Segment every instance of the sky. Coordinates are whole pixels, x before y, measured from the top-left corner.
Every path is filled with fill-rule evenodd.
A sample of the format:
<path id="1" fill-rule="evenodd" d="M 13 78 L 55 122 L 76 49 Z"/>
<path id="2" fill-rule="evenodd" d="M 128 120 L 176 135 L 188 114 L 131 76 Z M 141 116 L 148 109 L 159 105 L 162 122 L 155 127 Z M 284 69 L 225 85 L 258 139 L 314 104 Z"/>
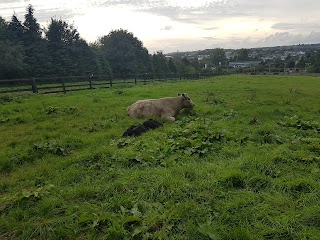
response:
<path id="1" fill-rule="evenodd" d="M 51 18 L 61 19 L 75 26 L 82 37 L 89 43 L 93 43 L 100 37 L 107 35 L 110 31 L 122 28 L 127 30 L 140 40 L 151 54 L 157 51 L 163 51 L 164 53 L 202 50 L 216 48 L 232 49 L 304 44 L 320 43 L 320 1 L 315 0 L 212 0 L 93 0 L 0 0 L 0 16 L 9 22 L 14 12 L 23 23 L 26 7 L 30 4 L 34 7 L 37 20 L 43 28 L 47 27 Z"/>

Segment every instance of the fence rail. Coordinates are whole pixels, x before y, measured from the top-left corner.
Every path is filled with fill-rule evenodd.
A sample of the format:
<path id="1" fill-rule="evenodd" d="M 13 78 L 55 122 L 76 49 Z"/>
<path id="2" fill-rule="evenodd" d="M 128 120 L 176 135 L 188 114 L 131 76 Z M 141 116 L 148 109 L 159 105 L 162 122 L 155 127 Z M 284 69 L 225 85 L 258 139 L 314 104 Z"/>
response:
<path id="1" fill-rule="evenodd" d="M 212 76 L 216 76 L 217 74 L 198 73 L 190 74 L 178 74 L 170 73 L 172 74 L 160 73 L 147 73 L 143 74 L 126 74 L 114 76 L 113 78 L 88 76 L 53 77 L 49 78 L 35 78 L 13 79 L 0 80 L 0 93 L 24 92 L 43 93 L 41 94 L 54 93 L 66 93 L 71 91 L 75 91 L 100 88 L 110 88 L 121 85 L 126 85 L 130 84 L 134 85 L 141 84 L 146 84 L 152 82 L 191 80 L 200 79 Z"/>

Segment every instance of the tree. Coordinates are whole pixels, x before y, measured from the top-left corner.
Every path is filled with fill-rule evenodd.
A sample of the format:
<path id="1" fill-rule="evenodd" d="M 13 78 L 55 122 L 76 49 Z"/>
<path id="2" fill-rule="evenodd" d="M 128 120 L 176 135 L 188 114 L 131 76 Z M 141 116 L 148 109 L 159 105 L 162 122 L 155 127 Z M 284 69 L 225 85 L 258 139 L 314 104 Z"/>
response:
<path id="1" fill-rule="evenodd" d="M 249 50 L 244 48 L 243 48 L 237 51 L 237 53 L 236 60 L 239 61 L 248 61 L 249 59 Z"/>
<path id="2" fill-rule="evenodd" d="M 84 40 L 80 36 L 80 35 L 75 27 L 60 19 L 61 20 L 54 19 L 52 18 L 50 23 L 46 32 L 46 38 L 48 42 L 48 48 L 52 63 L 52 69 L 51 74 L 54 75 L 66 76 L 69 75 L 83 75 L 98 70 L 93 68 L 96 67 L 96 56 L 94 52 Z"/>
<path id="3" fill-rule="evenodd" d="M 159 73 L 167 73 L 169 72 L 169 68 L 167 60 L 165 56 L 162 51 L 157 51 L 159 52 L 154 53 L 152 57 L 153 64 L 153 68 L 154 72 Z"/>
<path id="4" fill-rule="evenodd" d="M 177 64 L 175 62 L 171 57 L 168 62 L 168 66 L 171 73 L 177 73 L 178 72 L 177 68 Z"/>
<path id="5" fill-rule="evenodd" d="M 24 15 L 25 19 L 23 23 L 23 43 L 25 50 L 25 63 L 27 64 L 28 76 L 43 76 L 48 74 L 48 71 L 51 67 L 48 56 L 47 52 L 47 48 L 46 41 L 42 37 L 42 31 L 39 24 L 34 16 L 34 9 L 32 5 L 28 5 L 26 9 L 26 14 Z"/>
<path id="6" fill-rule="evenodd" d="M 195 71 L 195 67 L 193 67 L 191 62 L 186 58 L 182 58 L 181 60 L 177 62 L 179 72 L 184 74 L 189 73 L 194 73 Z"/>
<path id="7" fill-rule="evenodd" d="M 318 49 L 318 51 L 313 53 L 310 57 L 310 61 L 311 65 L 308 67 L 308 71 L 311 72 L 319 73 L 320 71 L 320 52 Z"/>
<path id="8" fill-rule="evenodd" d="M 6 79 L 23 77 L 25 73 L 25 70 L 26 66 L 24 63 L 24 55 L 23 46 L 19 44 L 14 43 L 7 40 L 3 41 L 0 41 L 0 79 Z"/>
<path id="9" fill-rule="evenodd" d="M 210 62 L 213 66 L 220 66 L 226 64 L 227 60 L 226 58 L 224 49 L 220 48 L 216 48 L 211 51 L 209 60 Z"/>
<path id="10" fill-rule="evenodd" d="M 16 14 L 14 14 L 11 19 L 11 21 L 8 26 L 7 37 L 7 39 L 15 43 L 20 43 L 23 41 L 24 31 L 24 27 L 20 21 L 18 19 Z"/>
<path id="11" fill-rule="evenodd" d="M 31 46 L 40 41 L 42 32 L 39 24 L 34 16 L 34 9 L 32 5 L 28 5 L 27 9 L 27 13 L 25 15 L 25 20 L 23 24 L 24 26 L 24 41 L 26 46 Z"/>
<path id="12" fill-rule="evenodd" d="M 101 46 L 101 50 L 110 64 L 114 74 L 121 74 L 144 73 L 150 71 L 152 66 L 151 65 L 150 57 L 147 49 L 143 46 L 142 42 L 131 33 L 126 30 L 121 29 L 112 31 L 106 36 L 100 38 L 99 42 Z"/>
<path id="13" fill-rule="evenodd" d="M 297 64 L 296 65 L 297 68 L 300 68 L 303 69 L 301 68 L 305 69 L 306 67 L 306 63 L 307 63 L 305 58 L 303 55 L 299 60 Z"/>
<path id="14" fill-rule="evenodd" d="M 7 39 L 8 29 L 8 24 L 1 16 L 0 18 L 0 42 L 1 40 L 5 40 Z"/>

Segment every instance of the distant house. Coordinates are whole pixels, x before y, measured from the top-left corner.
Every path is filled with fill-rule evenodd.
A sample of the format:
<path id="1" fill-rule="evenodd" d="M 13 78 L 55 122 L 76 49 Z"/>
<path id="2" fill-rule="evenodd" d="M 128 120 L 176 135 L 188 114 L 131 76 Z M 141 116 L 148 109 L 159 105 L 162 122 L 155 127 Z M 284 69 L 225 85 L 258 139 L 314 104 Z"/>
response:
<path id="1" fill-rule="evenodd" d="M 229 67 L 239 68 L 243 68 L 253 66 L 258 66 L 260 63 L 260 61 L 240 61 L 238 62 L 229 62 Z"/>

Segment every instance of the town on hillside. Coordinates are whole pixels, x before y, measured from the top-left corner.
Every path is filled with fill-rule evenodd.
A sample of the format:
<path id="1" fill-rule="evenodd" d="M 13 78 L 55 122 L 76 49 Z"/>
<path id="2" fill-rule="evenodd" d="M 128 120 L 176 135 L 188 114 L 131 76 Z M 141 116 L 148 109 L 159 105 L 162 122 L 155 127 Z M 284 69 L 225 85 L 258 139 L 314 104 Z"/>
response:
<path id="1" fill-rule="evenodd" d="M 318 52 L 320 48 L 320 43 L 318 44 L 304 44 L 285 46 L 268 47 L 244 49 L 224 49 L 220 48 L 186 52 L 175 52 L 166 54 L 166 58 L 182 59 L 186 59 L 189 61 L 198 61 L 201 65 L 202 69 L 217 69 L 217 67 L 234 69 L 232 68 L 238 69 L 238 71 L 244 71 L 244 69 L 249 68 L 259 71 L 286 72 L 317 72 L 312 64 L 318 59 L 314 57 Z"/>

